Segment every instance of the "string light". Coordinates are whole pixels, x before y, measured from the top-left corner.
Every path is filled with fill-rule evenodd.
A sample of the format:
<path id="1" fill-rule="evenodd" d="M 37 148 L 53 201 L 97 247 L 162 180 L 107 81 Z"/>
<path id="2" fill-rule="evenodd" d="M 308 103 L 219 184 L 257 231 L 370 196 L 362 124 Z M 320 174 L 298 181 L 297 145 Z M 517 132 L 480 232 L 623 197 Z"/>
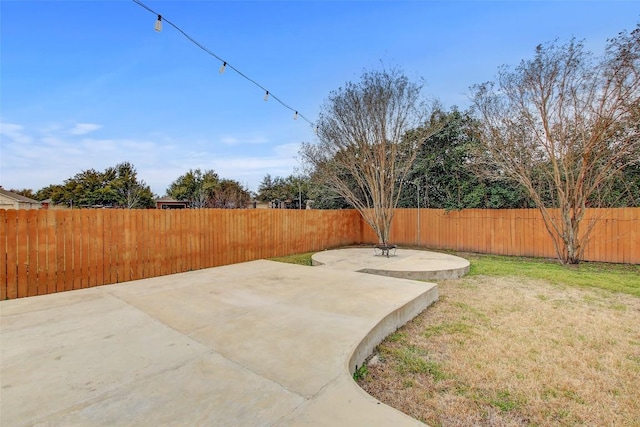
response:
<path id="1" fill-rule="evenodd" d="M 220 74 L 224 72 L 226 68 L 229 68 L 245 79 L 264 91 L 265 93 L 264 100 L 267 101 L 269 96 L 275 100 L 284 107 L 294 112 L 293 120 L 297 120 L 299 116 L 308 123 L 313 126 L 313 123 L 303 115 L 293 108 L 288 105 L 256 81 L 252 79 L 230 64 L 190 36 L 178 26 L 165 18 L 139 0 L 131 0 L 148 11 L 158 16 L 154 29 L 159 32 L 162 30 L 162 23 L 163 21 L 175 29 L 191 42 L 208 54 L 212 56 L 222 63 L 222 65 L 219 70 Z"/>

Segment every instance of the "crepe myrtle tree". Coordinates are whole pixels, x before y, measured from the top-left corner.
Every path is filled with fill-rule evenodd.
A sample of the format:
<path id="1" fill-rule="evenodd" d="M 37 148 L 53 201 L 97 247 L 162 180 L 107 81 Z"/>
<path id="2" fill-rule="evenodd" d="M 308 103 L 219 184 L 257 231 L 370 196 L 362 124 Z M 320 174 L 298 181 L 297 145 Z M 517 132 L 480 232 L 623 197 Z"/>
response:
<path id="1" fill-rule="evenodd" d="M 640 23 L 633 32 L 622 32 L 609 41 L 604 55 L 598 59 L 585 51 L 582 43 L 573 40 L 561 45 L 556 42 L 537 46 L 533 59 L 523 61 L 515 69 L 501 68 L 496 81 L 475 86 L 473 102 L 480 121 L 479 134 L 483 159 L 493 171 L 522 185 L 541 212 L 546 228 L 553 240 L 558 259 L 564 264 L 575 264 L 581 260 L 595 221 L 584 221 L 587 207 L 605 206 L 612 203 L 606 196 L 615 177 L 640 161 Z"/>
<path id="2" fill-rule="evenodd" d="M 358 211 L 375 232 L 381 244 L 388 244 L 393 215 L 407 174 L 422 143 L 437 130 L 426 120 L 430 115 L 430 109 L 421 97 L 422 84 L 410 81 L 399 69 L 376 71 L 365 71 L 357 83 L 350 82 L 330 94 L 322 107 L 317 127 L 317 141 L 313 143 L 304 143 L 301 148 L 301 157 L 316 185 L 323 186 L 343 198 Z"/>

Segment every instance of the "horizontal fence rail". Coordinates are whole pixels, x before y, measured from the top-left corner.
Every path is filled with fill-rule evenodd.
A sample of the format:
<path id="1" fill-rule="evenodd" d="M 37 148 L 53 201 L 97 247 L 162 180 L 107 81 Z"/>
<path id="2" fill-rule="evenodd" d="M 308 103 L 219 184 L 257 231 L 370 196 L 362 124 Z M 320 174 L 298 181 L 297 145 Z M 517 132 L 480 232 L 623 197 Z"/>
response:
<path id="1" fill-rule="evenodd" d="M 231 210 L 213 209 L 191 210 L 109 210 L 76 209 L 72 210 L 0 210 L 0 245 L 5 249 L 0 263 L 0 300 L 53 293 L 164 275 L 235 263 L 361 243 L 377 243 L 376 235 L 355 210 Z M 537 209 L 492 210 L 473 209 L 450 212 L 432 209 L 399 209 L 395 212 L 390 243 L 439 249 L 522 256 L 555 257 L 555 249 Z M 594 223 L 592 236 L 585 250 L 584 260 L 640 264 L 640 208 L 589 209 L 583 224 Z"/>

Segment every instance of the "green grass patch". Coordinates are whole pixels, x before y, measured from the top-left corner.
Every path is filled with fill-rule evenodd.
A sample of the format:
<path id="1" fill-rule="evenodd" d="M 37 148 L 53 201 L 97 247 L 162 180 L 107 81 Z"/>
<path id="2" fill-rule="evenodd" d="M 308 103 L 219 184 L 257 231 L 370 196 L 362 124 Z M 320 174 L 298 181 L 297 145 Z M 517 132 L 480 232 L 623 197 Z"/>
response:
<path id="1" fill-rule="evenodd" d="M 489 402 L 491 405 L 499 409 L 503 412 L 508 412 L 518 408 L 520 406 L 521 402 L 516 398 L 508 391 L 498 391 Z"/>
<path id="2" fill-rule="evenodd" d="M 456 307 L 461 309 L 465 314 L 469 314 L 473 315 L 473 317 L 484 321 L 488 321 L 489 317 L 483 312 L 475 308 L 468 304 L 461 302 L 456 301 L 451 304 Z M 468 316 L 464 316 L 463 318 L 468 318 Z"/>
<path id="3" fill-rule="evenodd" d="M 640 265 L 615 264 L 584 262 L 578 265 L 561 265 L 556 261 L 544 259 L 474 254 L 466 257 L 471 261 L 471 268 L 469 276 L 478 276 L 482 275 L 497 277 L 511 276 L 545 280 L 553 284 L 560 285 L 583 287 L 591 287 L 629 294 L 640 297 Z"/>
<path id="4" fill-rule="evenodd" d="M 403 385 L 403 389 L 411 388 L 415 386 L 417 384 L 411 379 L 405 379 L 403 382 L 402 387 Z"/>
<path id="5" fill-rule="evenodd" d="M 440 364 L 434 361 L 429 360 L 426 351 L 419 347 L 409 345 L 398 348 L 384 346 L 380 349 L 385 353 L 385 357 L 395 359 L 396 363 L 396 370 L 403 375 L 409 373 L 414 374 L 429 374 L 436 382 L 447 378 Z"/>
<path id="6" fill-rule="evenodd" d="M 310 252 L 301 254 L 296 254 L 280 257 L 270 258 L 271 261 L 275 261 L 279 262 L 295 264 L 300 265 L 311 266 L 312 262 L 311 257 L 316 252 Z"/>
<path id="7" fill-rule="evenodd" d="M 358 367 L 356 364 L 356 369 L 354 373 L 353 374 L 353 378 L 356 382 L 365 379 L 368 374 L 368 368 L 366 364 L 361 365 L 363 366 Z"/>
<path id="8" fill-rule="evenodd" d="M 386 340 L 390 342 L 396 342 L 405 343 L 407 340 L 407 335 L 405 332 L 397 331 L 387 336 Z"/>
<path id="9" fill-rule="evenodd" d="M 424 330 L 423 334 L 425 338 L 429 338 L 434 336 L 446 334 L 461 334 L 466 335 L 470 334 L 473 327 L 469 324 L 462 322 L 445 322 L 437 325 L 429 326 Z"/>

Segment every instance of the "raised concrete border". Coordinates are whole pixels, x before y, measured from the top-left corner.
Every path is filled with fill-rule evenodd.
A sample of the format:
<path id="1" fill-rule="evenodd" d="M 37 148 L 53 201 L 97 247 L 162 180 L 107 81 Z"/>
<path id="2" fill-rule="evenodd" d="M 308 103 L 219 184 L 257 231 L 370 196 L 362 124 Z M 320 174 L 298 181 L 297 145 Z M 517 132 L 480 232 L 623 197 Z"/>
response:
<path id="1" fill-rule="evenodd" d="M 372 248 L 364 248 L 360 247 L 321 251 L 312 256 L 313 265 L 324 265 L 331 268 L 413 280 L 438 280 L 459 278 L 469 273 L 470 265 L 468 260 L 455 256 L 438 252 L 415 250 L 398 248 L 395 256 L 388 257 L 376 255 Z"/>
<path id="2" fill-rule="evenodd" d="M 252 262 L 77 291 L 0 302 L 0 425 L 132 425 L 300 426 L 337 425 L 397 426 L 424 425 L 366 394 L 351 378 L 352 372 L 387 334 L 407 322 L 439 297 L 434 284 L 324 268 L 313 268 L 266 261 Z"/>

